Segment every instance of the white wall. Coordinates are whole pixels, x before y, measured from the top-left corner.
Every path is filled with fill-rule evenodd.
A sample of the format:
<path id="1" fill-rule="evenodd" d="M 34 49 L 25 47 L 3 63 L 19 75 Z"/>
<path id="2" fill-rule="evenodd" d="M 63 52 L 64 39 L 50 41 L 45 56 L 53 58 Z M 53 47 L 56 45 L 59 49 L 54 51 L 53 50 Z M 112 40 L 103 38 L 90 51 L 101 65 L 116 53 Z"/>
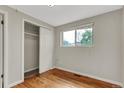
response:
<path id="1" fill-rule="evenodd" d="M 122 11 L 120 10 L 115 10 L 117 11 L 110 12 L 105 14 L 82 20 L 67 24 L 57 27 L 56 28 L 56 50 L 55 63 L 56 67 L 60 67 L 74 71 L 84 74 L 86 74 L 97 77 L 102 78 L 108 80 L 114 81 L 121 82 L 121 41 L 121 28 L 122 14 L 121 16 Z M 94 46 L 90 48 L 83 47 L 77 48 L 65 48 L 59 47 L 60 43 L 60 32 L 77 25 L 82 25 L 93 22 L 94 22 L 94 42 Z"/>
<path id="2" fill-rule="evenodd" d="M 124 8 L 123 6 L 122 15 L 122 26 L 121 39 L 121 50 L 122 56 L 121 54 L 122 60 L 121 71 L 122 75 L 121 73 L 121 77 L 123 84 L 124 87 Z"/>
<path id="3" fill-rule="evenodd" d="M 33 18 L 20 12 L 15 11 L 15 10 L 10 8 L 6 6 L 0 6 L 0 10 L 2 10 L 8 12 L 8 86 L 11 86 L 22 80 L 22 75 L 21 77 L 22 73 L 22 22 L 23 18 L 30 20 L 42 25 L 47 27 L 52 30 L 53 30 L 53 27 L 48 24 L 41 21 Z"/>

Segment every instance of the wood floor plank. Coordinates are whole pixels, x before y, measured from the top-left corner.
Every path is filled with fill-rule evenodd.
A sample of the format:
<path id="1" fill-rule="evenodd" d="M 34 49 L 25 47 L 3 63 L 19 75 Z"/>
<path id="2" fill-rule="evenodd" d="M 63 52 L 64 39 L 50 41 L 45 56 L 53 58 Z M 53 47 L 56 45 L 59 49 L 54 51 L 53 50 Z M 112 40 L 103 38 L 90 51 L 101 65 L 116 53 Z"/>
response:
<path id="1" fill-rule="evenodd" d="M 39 75 L 36 75 L 25 79 L 24 82 L 13 87 L 16 88 L 104 88 L 119 87 L 121 86 L 117 85 L 106 82 L 94 79 L 89 77 L 77 75 L 77 74 L 65 71 L 58 69 L 54 69 L 50 70 L 46 72 Z"/>

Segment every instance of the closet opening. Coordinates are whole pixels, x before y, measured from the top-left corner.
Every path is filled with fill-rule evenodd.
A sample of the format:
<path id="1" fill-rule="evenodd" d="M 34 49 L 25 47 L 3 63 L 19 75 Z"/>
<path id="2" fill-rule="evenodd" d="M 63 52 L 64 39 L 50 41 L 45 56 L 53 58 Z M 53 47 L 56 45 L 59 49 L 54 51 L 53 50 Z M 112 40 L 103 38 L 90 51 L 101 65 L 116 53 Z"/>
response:
<path id="1" fill-rule="evenodd" d="M 40 27 L 29 22 L 24 21 L 24 78 L 29 78 L 31 77 L 39 74 L 39 33 Z"/>

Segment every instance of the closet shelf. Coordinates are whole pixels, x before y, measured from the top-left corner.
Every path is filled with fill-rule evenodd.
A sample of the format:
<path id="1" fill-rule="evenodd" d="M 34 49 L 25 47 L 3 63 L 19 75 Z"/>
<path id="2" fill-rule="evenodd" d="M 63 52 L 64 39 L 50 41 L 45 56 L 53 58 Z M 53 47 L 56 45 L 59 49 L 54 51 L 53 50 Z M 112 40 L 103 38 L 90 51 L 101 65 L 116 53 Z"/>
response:
<path id="1" fill-rule="evenodd" d="M 39 37 L 39 35 L 26 32 L 23 32 L 28 35 L 35 36 Z"/>

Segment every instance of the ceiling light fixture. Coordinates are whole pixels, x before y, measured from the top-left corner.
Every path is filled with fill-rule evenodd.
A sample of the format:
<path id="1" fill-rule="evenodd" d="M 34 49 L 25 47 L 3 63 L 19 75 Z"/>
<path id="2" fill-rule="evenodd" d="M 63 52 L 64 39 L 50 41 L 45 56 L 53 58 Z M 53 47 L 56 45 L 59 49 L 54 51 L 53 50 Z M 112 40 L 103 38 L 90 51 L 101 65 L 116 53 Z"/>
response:
<path id="1" fill-rule="evenodd" d="M 55 5 L 48 5 L 49 7 L 53 7 Z"/>

